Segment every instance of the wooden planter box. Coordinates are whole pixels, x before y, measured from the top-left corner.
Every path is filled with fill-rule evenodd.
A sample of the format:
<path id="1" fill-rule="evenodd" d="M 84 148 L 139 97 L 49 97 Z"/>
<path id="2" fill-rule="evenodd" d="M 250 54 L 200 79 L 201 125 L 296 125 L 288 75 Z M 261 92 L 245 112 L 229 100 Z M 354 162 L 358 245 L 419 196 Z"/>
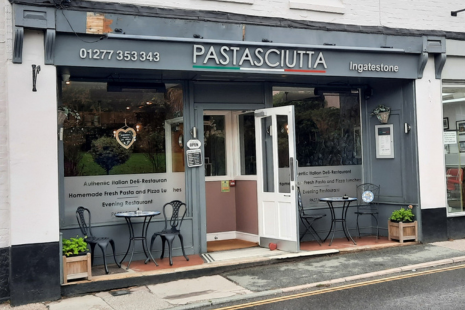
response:
<path id="1" fill-rule="evenodd" d="M 388 219 L 388 241 L 393 239 L 398 240 L 401 244 L 406 240 L 413 240 L 418 241 L 418 236 L 417 221 L 412 222 L 408 223 L 398 222 L 392 222 Z"/>
<path id="2" fill-rule="evenodd" d="M 92 278 L 91 259 L 91 255 L 92 254 L 88 253 L 85 255 L 70 257 L 63 256 L 63 279 L 64 285 L 70 280 L 84 278 L 91 280 Z"/>

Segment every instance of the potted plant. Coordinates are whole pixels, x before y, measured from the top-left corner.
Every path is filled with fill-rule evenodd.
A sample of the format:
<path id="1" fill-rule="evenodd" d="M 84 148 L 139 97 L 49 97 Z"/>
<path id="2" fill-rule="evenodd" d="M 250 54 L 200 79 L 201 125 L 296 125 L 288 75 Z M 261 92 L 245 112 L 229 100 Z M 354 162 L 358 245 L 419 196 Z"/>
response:
<path id="1" fill-rule="evenodd" d="M 371 115 L 374 116 L 376 116 L 381 123 L 387 123 L 387 122 L 389 118 L 391 109 L 388 107 L 384 105 L 379 105 L 372 111 Z"/>
<path id="2" fill-rule="evenodd" d="M 65 284 L 70 280 L 82 278 L 86 278 L 90 280 L 92 278 L 91 261 L 91 256 L 87 247 L 87 243 L 85 242 L 84 238 L 76 236 L 76 238 L 62 239 L 63 267 L 63 281 Z"/>
<path id="3" fill-rule="evenodd" d="M 412 211 L 413 207 L 412 205 L 409 205 L 407 209 L 403 208 L 393 211 L 389 219 L 388 224 L 388 239 L 390 240 L 395 239 L 402 243 L 406 240 L 413 240 L 418 241 L 417 226 L 417 221 L 413 221 L 414 215 Z"/>

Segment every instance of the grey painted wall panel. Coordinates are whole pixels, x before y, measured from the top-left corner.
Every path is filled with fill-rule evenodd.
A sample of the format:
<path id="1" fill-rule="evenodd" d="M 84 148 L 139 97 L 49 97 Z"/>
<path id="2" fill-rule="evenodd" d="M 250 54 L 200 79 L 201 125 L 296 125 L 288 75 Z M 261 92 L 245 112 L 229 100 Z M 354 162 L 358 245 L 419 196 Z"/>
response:
<path id="1" fill-rule="evenodd" d="M 264 85 L 261 83 L 195 83 L 194 99 L 195 103 L 215 103 L 220 105 L 225 104 L 253 103 L 264 104 Z M 230 109 L 234 109 L 232 106 Z"/>

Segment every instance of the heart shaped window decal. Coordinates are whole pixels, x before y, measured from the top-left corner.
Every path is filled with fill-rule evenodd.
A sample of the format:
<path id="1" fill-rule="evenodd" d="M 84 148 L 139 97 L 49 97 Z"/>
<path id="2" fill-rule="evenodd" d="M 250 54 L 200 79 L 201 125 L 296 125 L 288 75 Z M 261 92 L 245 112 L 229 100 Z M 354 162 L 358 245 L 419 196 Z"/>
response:
<path id="1" fill-rule="evenodd" d="M 127 149 L 131 147 L 132 145 L 136 140 L 136 132 L 134 129 L 130 128 L 123 129 L 121 128 L 116 131 L 115 135 L 118 142 L 122 146 Z"/>

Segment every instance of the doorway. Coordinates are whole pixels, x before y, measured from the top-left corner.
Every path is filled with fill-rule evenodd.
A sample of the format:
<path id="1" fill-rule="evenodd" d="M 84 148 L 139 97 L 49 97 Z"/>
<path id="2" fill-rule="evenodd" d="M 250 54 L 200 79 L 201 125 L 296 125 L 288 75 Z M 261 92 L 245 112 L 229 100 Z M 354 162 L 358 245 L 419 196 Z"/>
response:
<path id="1" fill-rule="evenodd" d="M 204 111 L 203 119 L 204 139 L 204 149 L 207 227 L 207 252 L 222 251 L 259 246 L 268 247 L 269 243 L 276 243 L 279 249 L 295 252 L 299 252 L 297 215 L 296 208 L 296 170 L 294 126 L 294 107 L 290 106 L 270 109 L 263 109 L 252 112 L 216 111 Z"/>

